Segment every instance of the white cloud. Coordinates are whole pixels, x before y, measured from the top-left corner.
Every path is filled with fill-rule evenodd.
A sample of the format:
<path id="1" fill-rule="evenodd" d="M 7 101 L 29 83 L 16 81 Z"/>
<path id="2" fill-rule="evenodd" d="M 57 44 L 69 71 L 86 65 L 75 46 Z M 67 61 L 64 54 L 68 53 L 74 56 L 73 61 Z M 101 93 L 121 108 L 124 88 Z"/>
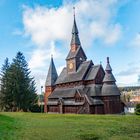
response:
<path id="1" fill-rule="evenodd" d="M 138 75 L 134 73 L 135 74 L 129 75 L 125 76 L 127 75 L 123 76 L 117 76 L 115 77 L 119 80 L 117 82 L 118 86 L 135 86 L 139 85 L 138 80 Z"/>
<path id="2" fill-rule="evenodd" d="M 57 9 L 50 9 L 43 7 L 42 7 L 39 6 L 34 9 L 27 7 L 24 9 L 23 16 L 23 21 L 25 29 L 25 33 L 30 36 L 32 41 L 38 46 L 41 47 L 45 46 L 48 42 L 52 41 L 61 40 L 66 40 L 68 36 L 69 28 L 72 22 L 70 16 L 71 15 L 68 8 L 64 7 Z"/>
<path id="3" fill-rule="evenodd" d="M 113 44 L 117 42 L 120 38 L 121 34 L 121 26 L 118 24 L 114 25 L 116 26 L 110 27 L 110 30 L 105 33 L 109 34 L 106 36 L 105 37 L 105 43 L 108 44 Z"/>
<path id="4" fill-rule="evenodd" d="M 72 8 L 75 4 L 76 10 L 76 16 L 77 24 L 79 29 L 81 42 L 83 47 L 88 47 L 92 46 L 92 44 L 96 39 L 100 40 L 105 44 L 109 46 L 113 46 L 121 37 L 122 29 L 121 25 L 118 23 L 112 22 L 115 16 L 120 5 L 119 4 L 118 0 L 109 0 L 105 1 L 95 0 L 81 0 L 74 2 L 69 2 L 65 0 L 63 5 L 58 8 L 49 8 L 42 6 L 37 6 L 34 8 L 24 6 L 23 14 L 23 18 L 24 30 L 25 36 L 29 37 L 34 45 L 36 46 L 34 50 L 30 53 L 31 57 L 29 64 L 32 70 L 40 69 L 48 65 L 50 59 L 50 55 L 53 54 L 58 60 L 61 56 L 64 61 L 64 55 L 61 50 L 65 46 L 69 47 L 69 43 L 71 38 L 71 32 L 73 21 L 73 16 Z M 62 48 L 57 48 L 57 41 L 62 41 Z"/>
<path id="5" fill-rule="evenodd" d="M 58 58 L 61 57 L 61 52 L 60 54 L 59 49 L 58 51 L 55 47 L 55 45 L 53 41 L 49 43 L 47 48 L 46 49 L 44 48 L 39 49 L 41 48 L 39 48 L 35 49 L 31 55 L 32 55 L 31 59 L 29 61 L 29 67 L 32 69 L 40 69 L 46 66 L 46 63 L 47 65 L 49 61 L 45 61 L 47 60 L 50 60 L 52 54 L 54 58 Z"/>
<path id="6" fill-rule="evenodd" d="M 133 62 L 129 63 L 127 67 L 124 67 L 124 70 L 119 72 L 120 73 L 116 74 L 116 79 L 118 79 L 117 82 L 119 86 L 128 86 L 132 85 L 130 86 L 135 86 L 139 85 L 138 81 L 138 77 L 140 74 L 140 68 L 138 64 L 137 64 L 138 62 Z"/>

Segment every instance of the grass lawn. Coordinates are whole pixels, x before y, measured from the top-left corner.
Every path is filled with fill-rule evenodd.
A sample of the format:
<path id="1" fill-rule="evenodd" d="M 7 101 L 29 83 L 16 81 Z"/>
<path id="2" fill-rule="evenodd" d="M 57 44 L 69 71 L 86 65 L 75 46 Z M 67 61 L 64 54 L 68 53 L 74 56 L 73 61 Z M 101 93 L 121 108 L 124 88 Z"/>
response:
<path id="1" fill-rule="evenodd" d="M 49 114 L 48 114 L 26 113 L 0 113 L 0 140 L 140 140 L 140 116 L 130 115 L 77 115 L 73 115 L 67 114 L 69 115 Z"/>

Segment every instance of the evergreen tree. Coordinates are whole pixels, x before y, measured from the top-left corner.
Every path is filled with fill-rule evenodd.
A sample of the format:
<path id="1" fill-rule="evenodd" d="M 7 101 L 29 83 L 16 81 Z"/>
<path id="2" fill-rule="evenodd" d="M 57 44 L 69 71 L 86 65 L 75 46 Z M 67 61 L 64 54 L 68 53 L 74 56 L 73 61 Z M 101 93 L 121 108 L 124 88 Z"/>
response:
<path id="1" fill-rule="evenodd" d="M 2 90 L 2 95 L 5 95 L 4 100 L 4 102 L 8 102 L 10 98 L 10 107 L 9 109 L 13 111 L 13 110 L 18 111 L 22 110 L 24 111 L 28 111 L 31 107 L 32 106 L 37 103 L 37 98 L 35 84 L 34 78 L 30 77 L 30 73 L 31 73 L 28 67 L 28 65 L 23 54 L 20 52 L 18 52 L 16 56 L 13 60 L 12 64 L 9 66 L 8 67 L 7 74 L 8 84 L 4 86 L 3 84 L 3 89 L 7 89 L 7 91 Z M 4 78 L 6 76 L 4 72 L 3 73 L 2 78 Z M 7 105 L 5 104 L 4 104 L 5 106 Z"/>
<path id="2" fill-rule="evenodd" d="M 1 70 L 1 88 L 0 101 L 0 105 L 2 110 L 10 110 L 8 109 L 12 108 L 12 102 L 13 104 L 12 99 L 12 95 L 10 93 L 10 88 L 11 90 L 10 85 L 10 79 L 8 75 L 9 75 L 9 71 L 10 65 L 8 59 L 9 58 L 6 58 Z"/>
<path id="3" fill-rule="evenodd" d="M 29 109 L 37 100 L 37 95 L 35 94 L 36 92 L 34 79 L 31 77 L 30 76 L 30 70 L 28 69 L 28 65 L 25 59 L 25 58 L 21 52 L 18 52 L 16 56 L 13 60 L 13 62 L 10 69 L 12 75 L 11 76 L 13 80 L 13 90 L 14 96 L 13 98 L 16 106 L 18 110 L 20 110 L 22 109 L 24 111 L 30 110 Z"/>

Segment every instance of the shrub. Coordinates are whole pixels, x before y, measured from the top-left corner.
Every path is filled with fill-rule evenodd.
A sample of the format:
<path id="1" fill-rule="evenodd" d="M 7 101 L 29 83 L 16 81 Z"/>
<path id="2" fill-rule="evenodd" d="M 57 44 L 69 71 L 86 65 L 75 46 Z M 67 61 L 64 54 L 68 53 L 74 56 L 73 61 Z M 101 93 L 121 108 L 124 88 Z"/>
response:
<path id="1" fill-rule="evenodd" d="M 135 109 L 135 113 L 136 115 L 140 115 L 140 104 L 137 104 Z"/>
<path id="2" fill-rule="evenodd" d="M 40 106 L 36 104 L 36 105 L 31 106 L 30 109 L 31 112 L 41 112 L 41 107 Z"/>

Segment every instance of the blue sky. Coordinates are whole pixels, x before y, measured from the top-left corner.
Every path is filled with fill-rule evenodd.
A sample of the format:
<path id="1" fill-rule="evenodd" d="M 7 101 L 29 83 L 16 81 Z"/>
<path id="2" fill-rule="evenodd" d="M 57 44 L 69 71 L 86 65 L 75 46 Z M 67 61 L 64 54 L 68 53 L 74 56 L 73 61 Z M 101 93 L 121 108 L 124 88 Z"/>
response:
<path id="1" fill-rule="evenodd" d="M 76 19 L 82 46 L 85 51 L 87 55 L 88 59 L 92 59 L 95 65 L 101 62 L 104 68 L 106 64 L 106 57 L 109 56 L 115 77 L 119 86 L 130 85 L 138 85 L 137 79 L 140 72 L 140 15 L 140 0 L 109 0 L 105 2 L 104 0 L 79 0 L 70 2 L 66 0 L 0 0 L 0 65 L 2 66 L 5 58 L 8 57 L 11 61 L 18 51 L 23 52 L 28 62 L 32 72 L 32 75 L 35 76 L 38 90 L 42 84 L 43 86 L 44 84 L 47 73 L 48 68 L 51 54 L 53 54 L 55 63 L 59 74 L 61 70 L 65 65 L 65 59 L 70 47 L 71 32 L 73 21 L 73 16 L 72 7 L 75 6 L 76 8 Z"/>

